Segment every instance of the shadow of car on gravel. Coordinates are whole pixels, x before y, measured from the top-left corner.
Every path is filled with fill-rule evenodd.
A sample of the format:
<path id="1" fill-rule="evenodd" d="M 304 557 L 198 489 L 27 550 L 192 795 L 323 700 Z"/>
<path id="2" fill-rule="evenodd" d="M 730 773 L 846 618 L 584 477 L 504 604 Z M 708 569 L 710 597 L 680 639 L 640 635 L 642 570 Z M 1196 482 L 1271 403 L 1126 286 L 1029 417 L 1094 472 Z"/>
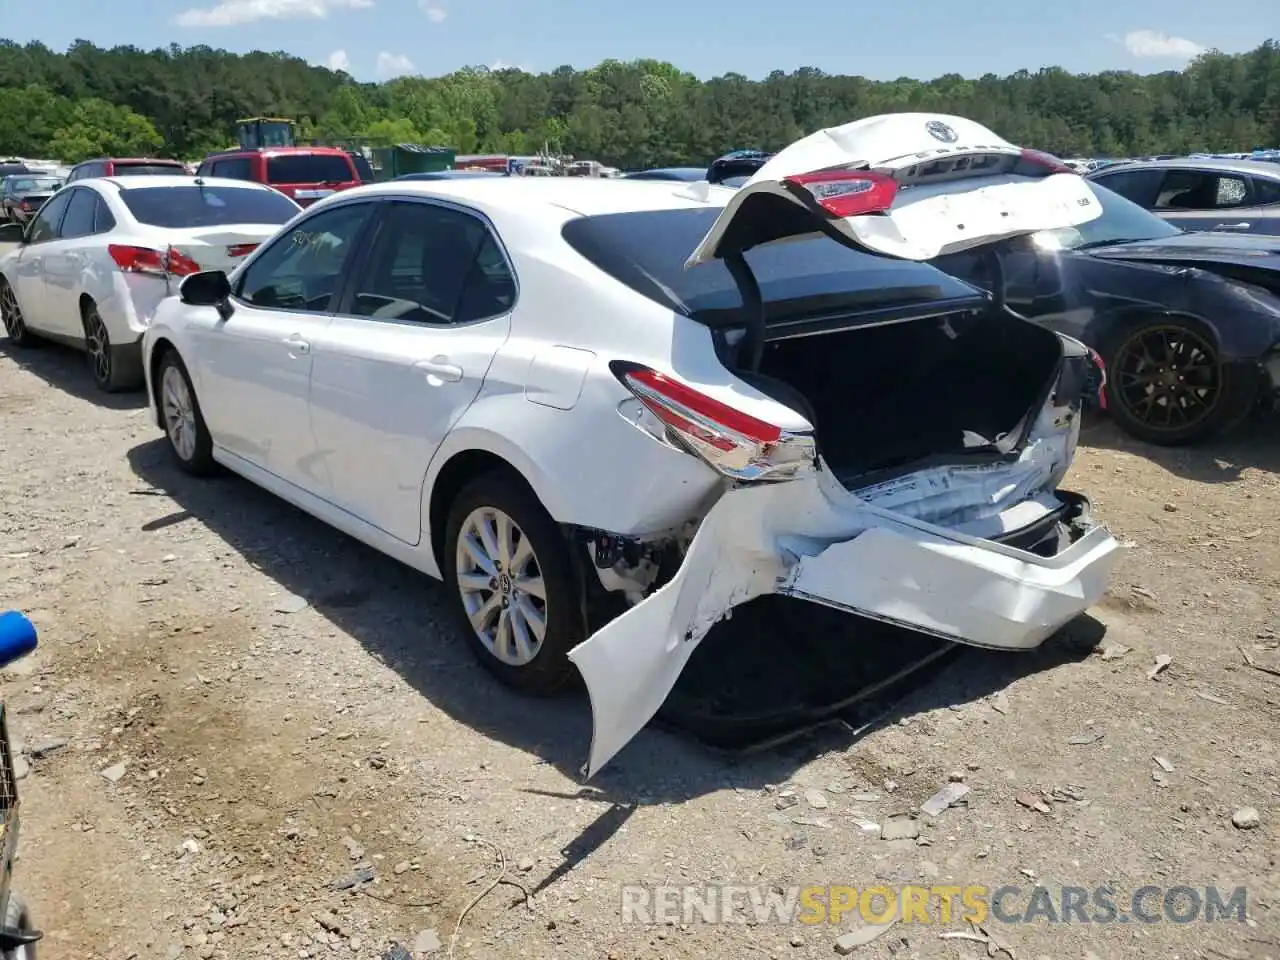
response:
<path id="1" fill-rule="evenodd" d="M 1080 441 L 1083 446 L 1124 452 L 1145 458 L 1182 478 L 1205 483 L 1227 483 L 1239 481 L 1243 471 L 1252 468 L 1280 474 L 1280 412 L 1258 409 L 1243 423 L 1223 436 L 1218 436 L 1188 447 L 1163 447 L 1145 443 L 1124 433 L 1110 419 L 1102 418 L 1088 424 L 1082 431 Z"/>
<path id="2" fill-rule="evenodd" d="M 38 377 L 50 386 L 83 400 L 109 409 L 132 410 L 147 406 L 147 398 L 144 389 L 117 393 L 107 393 L 99 389 L 94 382 L 86 354 L 71 347 L 45 340 L 23 347 L 14 347 L 7 337 L 0 336 L 0 351 L 24 369 Z"/>
<path id="3" fill-rule="evenodd" d="M 1080 618 L 1036 650 L 1022 654 L 994 653 L 959 647 L 799 601 L 765 597 L 754 609 L 741 608 L 703 640 L 669 702 L 707 703 L 722 737 L 735 704 L 748 706 L 756 724 L 768 711 L 760 702 L 760 691 L 771 688 L 780 702 L 838 702 L 840 676 L 862 685 L 934 650 L 957 654 L 936 658 L 934 671 L 903 699 L 875 697 L 831 711 L 785 745 L 731 758 L 650 726 L 588 784 L 567 794 L 611 803 L 604 813 L 563 850 L 564 861 L 538 888 L 544 888 L 612 837 L 640 805 L 678 803 L 728 788 L 758 789 L 787 781 L 801 765 L 823 753 L 844 748 L 867 732 L 930 710 L 972 704 L 1008 686 L 1016 678 L 1085 659 L 1101 640 L 1105 628 L 1091 616 Z M 146 533 L 197 519 L 285 590 L 304 598 L 337 628 L 351 636 L 457 722 L 553 765 L 576 781 L 593 732 L 589 705 L 583 693 L 554 699 L 526 699 L 501 686 L 475 660 L 459 636 L 441 585 L 331 528 L 263 490 L 229 473 L 209 481 L 190 478 L 173 467 L 166 441 L 158 438 L 128 451 L 132 471 L 154 492 L 168 495 L 180 508 L 176 513 L 158 501 L 155 517 L 142 526 Z M 955 757 L 937 758 L 939 774 L 955 765 Z M 877 658 L 868 652 L 895 649 L 899 655 Z M 702 683 L 706 697 L 689 688 Z M 787 664 L 802 667 L 784 675 Z"/>

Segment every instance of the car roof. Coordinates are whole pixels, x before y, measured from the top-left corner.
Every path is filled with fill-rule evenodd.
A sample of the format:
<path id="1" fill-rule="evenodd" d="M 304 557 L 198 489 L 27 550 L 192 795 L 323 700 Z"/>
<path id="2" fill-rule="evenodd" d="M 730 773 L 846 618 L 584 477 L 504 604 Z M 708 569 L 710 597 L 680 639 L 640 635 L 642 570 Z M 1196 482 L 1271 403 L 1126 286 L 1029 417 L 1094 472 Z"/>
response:
<path id="1" fill-rule="evenodd" d="M 582 216 L 689 208 L 711 208 L 723 206 L 734 193 L 732 189 L 709 185 L 662 181 L 564 177 L 516 177 L 397 180 L 368 185 L 335 195 L 348 199 L 358 196 L 398 195 L 417 195 L 455 201 L 476 207 L 525 212 L 555 208 Z"/>
<path id="2" fill-rule="evenodd" d="M 87 178 L 75 181 L 69 186 L 78 186 L 86 184 L 111 184 L 124 193 L 130 190 L 170 187 L 184 187 L 197 186 L 197 179 L 201 185 L 212 187 L 234 187 L 275 192 L 271 187 L 251 181 L 229 178 L 207 177 L 196 177 L 192 175 L 168 175 L 158 174 L 147 176 L 132 176 Z"/>
<path id="3" fill-rule="evenodd" d="M 170 158 L 140 157 L 99 157 L 83 161 L 75 166 L 93 163 L 108 162 L 118 164 L 157 164 L 182 166 L 182 161 Z"/>
<path id="4" fill-rule="evenodd" d="M 1222 158 L 1189 158 L 1185 157 L 1165 160 L 1137 160 L 1124 162 L 1123 166 L 1126 171 L 1148 169 L 1190 169 L 1209 170 L 1250 175 L 1257 175 L 1280 180 L 1280 165 L 1273 162 L 1258 160 Z M 1108 166 L 1106 169 L 1109 173 L 1114 167 Z"/>

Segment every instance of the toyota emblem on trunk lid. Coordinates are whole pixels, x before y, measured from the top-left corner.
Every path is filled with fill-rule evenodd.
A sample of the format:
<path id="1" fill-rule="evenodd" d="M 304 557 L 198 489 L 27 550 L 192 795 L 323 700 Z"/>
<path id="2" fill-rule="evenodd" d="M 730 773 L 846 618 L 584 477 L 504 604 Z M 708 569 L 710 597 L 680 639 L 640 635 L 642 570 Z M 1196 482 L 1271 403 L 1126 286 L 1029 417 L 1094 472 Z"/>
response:
<path id="1" fill-rule="evenodd" d="M 946 143 L 953 143 L 957 141 L 958 136 L 954 129 L 947 124 L 940 121 L 929 121 L 926 125 L 926 129 L 931 136 L 940 141 Z"/>

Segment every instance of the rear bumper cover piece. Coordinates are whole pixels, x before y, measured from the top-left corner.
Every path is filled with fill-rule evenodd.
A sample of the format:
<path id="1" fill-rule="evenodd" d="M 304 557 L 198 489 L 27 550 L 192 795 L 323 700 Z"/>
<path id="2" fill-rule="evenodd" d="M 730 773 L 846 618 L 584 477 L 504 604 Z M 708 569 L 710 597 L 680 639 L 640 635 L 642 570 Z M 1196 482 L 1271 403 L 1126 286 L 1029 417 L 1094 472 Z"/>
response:
<path id="1" fill-rule="evenodd" d="M 670 582 L 583 642 L 569 654 L 585 679 L 592 705 L 594 733 L 585 775 L 592 776 L 646 725 L 659 709 L 700 641 L 713 625 L 749 599 L 768 593 L 789 595 L 979 647 L 1015 650 L 1031 649 L 1102 598 L 1116 555 L 1117 543 L 1107 530 L 1091 523 L 1085 498 L 1063 493 L 1046 513 L 1059 514 L 1045 526 L 1045 516 L 987 540 L 891 511 L 849 495 L 826 470 L 813 477 L 780 484 L 738 487 L 727 492 L 705 517 L 677 574 Z M 1046 537 L 1055 532 L 1058 539 L 1046 548 Z"/>

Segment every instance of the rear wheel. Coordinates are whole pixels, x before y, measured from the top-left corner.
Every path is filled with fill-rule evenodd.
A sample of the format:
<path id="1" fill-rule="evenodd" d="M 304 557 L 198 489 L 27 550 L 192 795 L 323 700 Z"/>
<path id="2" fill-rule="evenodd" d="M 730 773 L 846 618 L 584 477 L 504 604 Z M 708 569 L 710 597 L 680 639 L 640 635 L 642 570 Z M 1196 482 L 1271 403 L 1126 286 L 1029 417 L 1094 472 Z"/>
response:
<path id="1" fill-rule="evenodd" d="M 566 654 L 586 636 L 586 619 L 580 579 L 564 536 L 551 517 L 524 485 L 502 472 L 483 474 L 462 490 L 451 506 L 446 524 L 443 572 L 454 605 L 470 645 L 480 662 L 504 683 L 526 694 L 550 695 L 563 689 L 576 672 Z"/>
<path id="2" fill-rule="evenodd" d="M 1113 336 L 1107 355 L 1107 397 L 1109 413 L 1126 432 L 1143 441 L 1166 446 L 1191 444 L 1227 430 L 1246 417 L 1257 400 L 1257 381 L 1242 366 L 1222 363 L 1212 332 L 1191 318 L 1161 318 L 1131 326 Z"/>
<path id="3" fill-rule="evenodd" d="M 30 346 L 33 339 L 25 324 L 25 320 L 17 300 L 16 294 L 7 281 L 0 277 L 0 320 L 3 324 L 7 336 L 11 344 L 16 347 L 23 347 Z"/>
<path id="4" fill-rule="evenodd" d="M 108 330 L 96 304 L 91 300 L 86 299 L 82 306 L 82 322 L 90 371 L 96 386 L 104 392 L 113 393 L 136 386 L 137 374 L 122 363 L 119 348 L 112 344 Z"/>

